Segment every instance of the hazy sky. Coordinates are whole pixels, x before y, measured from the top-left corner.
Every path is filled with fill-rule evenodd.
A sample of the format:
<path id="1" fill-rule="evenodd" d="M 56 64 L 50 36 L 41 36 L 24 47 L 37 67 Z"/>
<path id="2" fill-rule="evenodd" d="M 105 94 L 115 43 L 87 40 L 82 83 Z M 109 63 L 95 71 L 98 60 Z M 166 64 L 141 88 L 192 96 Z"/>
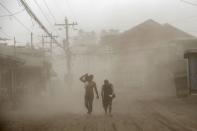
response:
<path id="1" fill-rule="evenodd" d="M 148 19 L 153 19 L 161 23 L 170 23 L 175 26 L 185 31 L 197 36 L 197 6 L 193 6 L 180 1 L 180 0 L 25 0 L 38 17 L 46 26 L 52 32 L 54 32 L 54 27 L 57 31 L 58 27 L 53 26 L 55 22 L 60 23 L 64 22 L 64 17 L 67 16 L 70 21 L 77 21 L 79 25 L 76 28 L 90 31 L 93 30 L 99 31 L 103 29 L 118 29 L 122 31 L 126 30 Z M 7 36 L 1 32 L 3 31 L 12 38 L 14 35 L 20 41 L 29 41 L 30 37 L 30 31 L 35 32 L 34 33 L 37 40 L 37 42 L 39 37 L 43 32 L 39 28 L 35 21 L 29 17 L 30 16 L 24 11 L 16 15 L 17 18 L 28 27 L 29 31 L 28 31 L 22 26 L 12 17 L 0 17 L 0 26 L 4 29 L 0 31 L 0 37 L 5 37 Z M 7 7 L 10 11 L 14 13 L 22 10 L 24 7 L 20 4 L 19 0 L 0 0 L 1 3 Z M 0 16 L 8 14 L 0 5 Z M 64 38 L 64 29 L 58 31 L 58 34 Z M 42 14 L 39 8 L 34 1 L 38 1 L 37 2 L 44 13 L 44 15 Z M 45 1 L 52 12 L 52 16 L 49 12 L 45 4 Z M 189 1 L 197 4 L 197 0 L 187 0 Z"/>

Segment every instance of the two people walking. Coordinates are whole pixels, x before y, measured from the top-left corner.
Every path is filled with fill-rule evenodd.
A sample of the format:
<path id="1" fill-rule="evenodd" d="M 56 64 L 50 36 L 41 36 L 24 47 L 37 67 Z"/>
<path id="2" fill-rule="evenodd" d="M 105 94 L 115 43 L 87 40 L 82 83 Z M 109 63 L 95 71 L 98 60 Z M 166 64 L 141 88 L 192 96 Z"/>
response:
<path id="1" fill-rule="evenodd" d="M 86 74 L 80 77 L 81 82 L 85 83 L 84 84 L 85 92 L 85 107 L 86 107 L 88 112 L 86 113 L 91 114 L 92 112 L 93 106 L 94 94 L 95 91 L 96 96 L 97 99 L 99 99 L 99 96 L 96 84 L 93 80 L 94 77 L 95 76 Z M 102 100 L 103 107 L 106 115 L 109 114 L 111 115 L 112 107 L 112 101 L 115 97 L 113 86 L 108 80 L 104 80 L 104 84 L 103 84 L 101 92 Z"/>

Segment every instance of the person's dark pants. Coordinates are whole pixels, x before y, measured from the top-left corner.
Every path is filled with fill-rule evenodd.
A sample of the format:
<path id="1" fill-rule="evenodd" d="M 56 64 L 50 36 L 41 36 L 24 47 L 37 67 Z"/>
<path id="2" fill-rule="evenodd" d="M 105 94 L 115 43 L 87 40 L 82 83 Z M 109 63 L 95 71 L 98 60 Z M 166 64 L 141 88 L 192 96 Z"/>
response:
<path id="1" fill-rule="evenodd" d="M 87 109 L 89 114 L 93 113 L 92 112 L 93 102 L 94 97 L 92 96 L 85 96 L 85 106 Z"/>
<path id="2" fill-rule="evenodd" d="M 105 111 L 105 113 L 107 113 L 107 109 L 109 109 L 109 113 L 111 114 L 112 106 L 112 98 L 108 97 L 104 97 L 103 102 L 103 107 Z"/>

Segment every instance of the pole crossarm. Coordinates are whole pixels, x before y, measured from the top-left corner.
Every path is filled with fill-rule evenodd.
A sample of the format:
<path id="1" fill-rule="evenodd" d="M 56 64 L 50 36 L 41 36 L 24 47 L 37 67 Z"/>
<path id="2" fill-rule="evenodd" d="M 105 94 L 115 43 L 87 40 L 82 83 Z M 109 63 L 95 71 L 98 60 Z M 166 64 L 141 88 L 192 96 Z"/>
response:
<path id="1" fill-rule="evenodd" d="M 65 28 L 66 38 L 66 43 L 64 41 L 63 47 L 65 51 L 65 49 L 66 45 L 64 44 L 67 44 L 69 47 L 69 26 L 75 27 L 73 26 L 78 25 L 77 22 L 75 22 L 69 23 L 67 17 L 65 17 L 65 22 L 63 25 L 62 23 L 60 24 L 55 23 L 55 26 L 63 26 Z M 67 52 L 67 49 L 66 50 Z"/>
<path id="2" fill-rule="evenodd" d="M 43 35 L 43 37 L 52 37 L 57 38 L 59 36 L 53 36 Z"/>
<path id="3" fill-rule="evenodd" d="M 55 26 L 65 26 L 65 24 L 56 24 L 55 22 Z"/>

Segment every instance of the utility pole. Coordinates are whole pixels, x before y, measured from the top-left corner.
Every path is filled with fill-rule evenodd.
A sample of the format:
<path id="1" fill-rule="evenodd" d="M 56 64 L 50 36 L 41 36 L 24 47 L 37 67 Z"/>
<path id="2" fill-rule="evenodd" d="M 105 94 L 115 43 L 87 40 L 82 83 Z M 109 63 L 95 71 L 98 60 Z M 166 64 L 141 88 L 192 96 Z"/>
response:
<path id="1" fill-rule="evenodd" d="M 42 34 L 41 38 L 42 36 L 42 46 L 43 50 L 45 48 L 44 41 L 45 43 L 44 39 L 44 36 Z"/>
<path id="2" fill-rule="evenodd" d="M 14 48 L 16 48 L 16 40 L 14 36 Z"/>
<path id="3" fill-rule="evenodd" d="M 16 57 L 16 40 L 14 36 L 14 54 Z"/>
<path id="4" fill-rule="evenodd" d="M 31 41 L 30 45 L 33 50 L 33 33 L 31 31 Z"/>
<path id="5" fill-rule="evenodd" d="M 76 24 L 77 26 L 77 22 L 68 23 L 70 22 L 68 21 L 67 17 L 65 17 L 65 23 L 63 24 L 54 24 L 57 26 L 64 26 L 65 28 L 66 39 L 66 43 L 64 43 L 63 47 L 64 45 L 64 50 L 66 48 L 66 44 L 69 45 L 69 28 L 70 26 L 74 27 Z"/>
<path id="6" fill-rule="evenodd" d="M 53 42 L 53 36 L 51 32 L 50 43 L 50 49 L 52 55 Z"/>
<path id="7" fill-rule="evenodd" d="M 50 53 L 52 54 L 53 47 L 54 39 L 58 37 L 59 36 L 56 36 L 51 33 L 49 34 L 51 35 L 42 35 L 42 42 L 43 46 L 42 44 L 43 48 L 45 45 L 45 43 L 48 43 L 50 44 Z M 44 38 L 48 38 L 49 37 L 50 38 L 50 42 L 46 42 L 44 40 Z"/>
<path id="8" fill-rule="evenodd" d="M 71 74 L 72 76 L 71 71 L 71 52 L 69 46 L 70 45 L 69 38 L 69 28 L 70 26 L 73 27 L 78 24 L 77 23 L 77 22 L 68 23 L 70 22 L 68 21 L 67 17 L 65 17 L 65 23 L 63 24 L 54 24 L 57 26 L 64 26 L 65 30 L 66 38 L 67 39 L 63 41 L 63 48 L 64 48 L 67 59 L 66 58 L 67 62 L 67 74 L 65 76 L 65 80 L 69 81 L 68 82 L 68 83 L 71 82 L 72 77 Z"/>

